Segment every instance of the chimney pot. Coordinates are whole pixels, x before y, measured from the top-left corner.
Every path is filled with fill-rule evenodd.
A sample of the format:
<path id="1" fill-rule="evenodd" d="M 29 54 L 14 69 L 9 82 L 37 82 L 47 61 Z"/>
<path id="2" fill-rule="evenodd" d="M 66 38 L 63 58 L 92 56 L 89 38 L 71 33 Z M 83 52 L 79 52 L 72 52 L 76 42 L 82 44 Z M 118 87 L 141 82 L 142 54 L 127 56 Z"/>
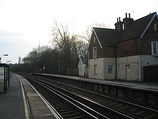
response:
<path id="1" fill-rule="evenodd" d="M 129 19 L 130 17 L 130 12 L 129 14 Z"/>
<path id="2" fill-rule="evenodd" d="M 121 21 L 121 18 L 119 16 L 119 21 Z"/>
<path id="3" fill-rule="evenodd" d="M 125 17 L 127 18 L 127 13 L 125 13 Z"/>

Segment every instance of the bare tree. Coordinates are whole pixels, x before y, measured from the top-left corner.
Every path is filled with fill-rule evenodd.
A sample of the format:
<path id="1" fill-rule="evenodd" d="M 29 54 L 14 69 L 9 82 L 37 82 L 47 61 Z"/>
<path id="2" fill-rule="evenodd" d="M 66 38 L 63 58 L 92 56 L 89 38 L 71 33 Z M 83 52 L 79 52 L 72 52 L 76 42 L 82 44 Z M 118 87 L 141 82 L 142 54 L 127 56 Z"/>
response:
<path id="1" fill-rule="evenodd" d="M 52 33 L 53 38 L 51 42 L 52 42 L 53 46 L 57 47 L 59 49 L 60 55 L 61 67 L 64 73 L 66 73 L 67 68 L 72 68 L 77 67 L 78 62 L 77 47 L 77 41 L 76 43 L 78 36 L 70 33 L 68 27 L 68 26 L 61 24 L 59 24 L 56 20 L 53 27 L 53 35 Z"/>
<path id="2" fill-rule="evenodd" d="M 83 38 L 87 40 L 89 42 L 91 35 L 93 27 L 104 28 L 108 27 L 109 26 L 102 22 L 97 22 L 93 24 L 92 24 L 86 28 L 86 29 L 82 37 Z"/>
<path id="3" fill-rule="evenodd" d="M 88 47 L 88 43 L 84 41 L 80 40 L 77 42 L 77 49 L 78 57 L 84 56 L 86 53 L 86 51 Z"/>

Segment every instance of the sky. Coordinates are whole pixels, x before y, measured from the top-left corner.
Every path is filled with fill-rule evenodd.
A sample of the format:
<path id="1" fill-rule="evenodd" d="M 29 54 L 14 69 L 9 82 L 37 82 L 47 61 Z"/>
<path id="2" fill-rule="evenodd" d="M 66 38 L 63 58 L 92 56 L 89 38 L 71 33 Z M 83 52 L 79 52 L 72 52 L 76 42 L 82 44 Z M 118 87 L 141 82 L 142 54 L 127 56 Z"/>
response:
<path id="1" fill-rule="evenodd" d="M 24 58 L 30 52 L 35 48 L 39 46 L 50 45 L 50 41 L 53 39 L 51 35 L 53 31 L 52 30 L 53 24 L 55 20 L 60 21 L 60 22 L 69 26 L 70 31 L 72 31 L 76 34 L 82 35 L 85 32 L 87 27 L 91 26 L 91 24 L 100 23 L 104 23 L 109 28 L 114 28 L 114 24 L 116 23 L 118 17 L 124 18 L 126 13 L 131 13 L 131 17 L 135 20 L 154 12 L 158 12 L 158 0 L 0 0 L 0 55 L 2 63 L 18 63 L 18 57 Z M 4 54 L 8 54 L 8 56 L 4 56 Z"/>

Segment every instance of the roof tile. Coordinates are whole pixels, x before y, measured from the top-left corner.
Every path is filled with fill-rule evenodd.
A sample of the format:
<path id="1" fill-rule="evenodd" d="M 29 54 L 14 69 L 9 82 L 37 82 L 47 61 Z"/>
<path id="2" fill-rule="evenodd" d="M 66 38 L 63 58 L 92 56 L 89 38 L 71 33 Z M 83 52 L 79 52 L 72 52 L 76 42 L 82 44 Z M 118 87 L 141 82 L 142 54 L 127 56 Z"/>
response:
<path id="1" fill-rule="evenodd" d="M 123 31 L 120 41 L 121 42 L 122 41 L 129 40 L 135 38 L 140 38 L 146 28 L 150 22 L 151 18 L 152 20 L 153 14 L 154 16 L 156 12 L 153 13 L 148 15 L 132 22 L 128 27 L 127 29 Z"/>
<path id="2" fill-rule="evenodd" d="M 114 29 L 100 28 L 95 28 L 97 27 L 93 28 L 102 46 L 102 47 L 109 46 L 114 46 L 114 42 L 116 42 L 119 37 L 118 32 Z"/>

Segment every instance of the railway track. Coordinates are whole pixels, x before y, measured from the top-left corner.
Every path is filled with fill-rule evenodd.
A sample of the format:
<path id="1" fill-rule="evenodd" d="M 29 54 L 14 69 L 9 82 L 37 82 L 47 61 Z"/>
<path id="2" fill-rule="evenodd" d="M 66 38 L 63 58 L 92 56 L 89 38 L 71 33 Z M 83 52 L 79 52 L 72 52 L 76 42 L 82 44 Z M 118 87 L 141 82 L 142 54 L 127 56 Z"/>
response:
<path id="1" fill-rule="evenodd" d="M 89 119 L 96 118 L 102 118 L 111 119 L 109 118 L 118 119 L 128 119 L 126 118 L 133 119 L 157 119 L 158 117 L 158 111 L 156 110 L 145 107 L 131 103 L 116 99 L 110 97 L 85 90 L 68 85 L 60 83 L 61 82 L 54 81 L 50 79 L 37 76 L 23 75 L 23 76 L 31 82 L 46 98 L 59 113 L 64 118 L 83 118 L 81 119 L 87 118 L 85 119 L 91 118 Z M 58 97 L 60 97 L 60 100 L 57 98 L 52 97 L 52 92 Z M 43 88 L 48 89 L 50 93 L 48 95 L 48 91 L 44 90 Z M 70 104 L 72 105 L 74 106 L 70 106 Z"/>

